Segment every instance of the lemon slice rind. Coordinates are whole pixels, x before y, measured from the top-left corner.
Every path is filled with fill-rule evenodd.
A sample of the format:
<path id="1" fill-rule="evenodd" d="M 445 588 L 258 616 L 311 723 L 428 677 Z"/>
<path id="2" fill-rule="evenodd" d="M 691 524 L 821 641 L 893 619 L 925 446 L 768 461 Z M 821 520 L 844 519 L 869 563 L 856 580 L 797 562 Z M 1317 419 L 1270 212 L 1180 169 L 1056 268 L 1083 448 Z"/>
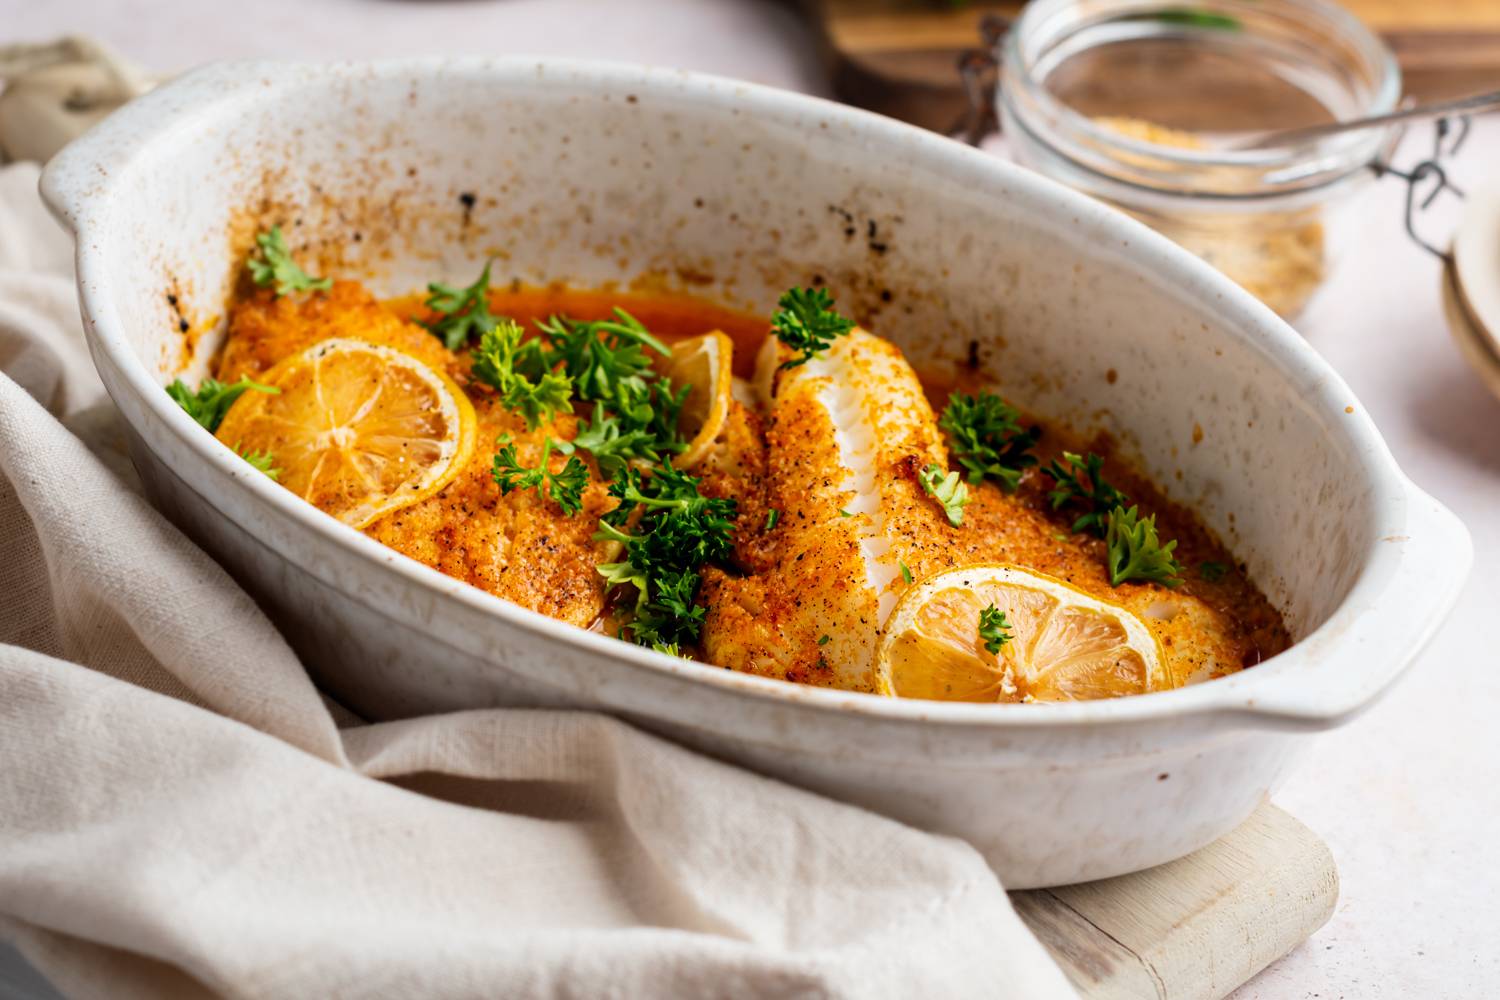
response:
<path id="1" fill-rule="evenodd" d="M 657 368 L 678 389 L 685 384 L 692 386 L 678 424 L 687 438 L 685 450 L 673 460 L 673 466 L 683 470 L 691 470 L 707 456 L 726 423 L 733 390 L 732 359 L 734 342 L 719 330 L 674 343 L 671 356 L 657 361 Z"/>
<path id="2" fill-rule="evenodd" d="M 900 597 L 885 626 L 877 656 L 878 690 L 884 695 L 973 702 L 1079 700 L 1143 693 L 1173 686 L 1158 639 L 1140 618 L 1124 607 L 1095 596 L 1055 577 L 1008 564 L 978 564 L 935 573 L 914 583 Z M 978 611 L 992 603 L 1008 614 L 1013 637 L 996 656 L 984 649 L 978 631 Z"/>
<path id="3" fill-rule="evenodd" d="M 370 492 L 359 501 L 336 508 L 311 496 L 318 470 L 307 476 L 308 488 L 301 496 L 351 527 L 362 529 L 380 518 L 433 496 L 451 482 L 473 454 L 478 428 L 474 410 L 466 395 L 448 376 L 412 356 L 388 346 L 350 338 L 330 338 L 280 361 L 261 378 L 262 383 L 284 390 L 278 394 L 244 393 L 229 409 L 215 436 L 234 449 L 271 451 L 283 473 L 283 483 L 298 470 L 287 467 L 301 461 L 325 463 L 334 452 L 345 458 L 359 441 L 358 421 L 367 418 L 376 398 L 390 380 L 385 377 L 392 365 L 414 381 L 406 388 L 418 390 L 411 415 L 441 425 L 442 437 L 411 435 L 407 441 L 437 450 L 435 456 L 412 466 L 410 474 L 384 487 L 370 480 Z M 338 362 L 363 354 L 368 367 L 382 374 L 379 387 L 362 389 L 369 401 L 356 407 L 349 427 L 290 421 L 283 413 L 325 412 L 331 422 L 333 409 L 323 404 L 324 396 L 340 386 L 324 384 L 326 379 L 337 381 Z M 401 437 L 382 427 L 381 442 L 388 451 Z"/>

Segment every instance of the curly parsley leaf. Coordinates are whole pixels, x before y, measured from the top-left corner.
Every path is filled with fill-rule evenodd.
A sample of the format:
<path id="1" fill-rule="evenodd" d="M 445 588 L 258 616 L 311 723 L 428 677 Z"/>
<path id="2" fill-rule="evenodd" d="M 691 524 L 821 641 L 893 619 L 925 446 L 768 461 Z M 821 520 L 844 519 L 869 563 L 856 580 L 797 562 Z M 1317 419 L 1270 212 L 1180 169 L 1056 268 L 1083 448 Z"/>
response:
<path id="1" fill-rule="evenodd" d="M 471 356 L 472 371 L 476 379 L 492 387 L 499 393 L 502 406 L 523 415 L 530 430 L 561 413 L 572 413 L 572 380 L 566 375 L 549 369 L 539 340 L 523 340 L 523 331 L 519 324 L 507 318 L 499 321 L 484 334 Z"/>
<path id="2" fill-rule="evenodd" d="M 1212 583 L 1218 582 L 1224 578 L 1229 571 L 1229 567 L 1222 563 L 1214 561 L 1205 561 L 1200 564 L 1199 569 L 1200 576 L 1206 581 Z"/>
<path id="3" fill-rule="evenodd" d="M 204 378 L 196 391 L 190 390 L 179 377 L 164 389 L 174 401 L 198 423 L 210 432 L 216 432 L 232 403 L 248 390 L 271 394 L 280 394 L 278 388 L 256 382 L 245 376 L 233 384 L 227 384 L 212 378 Z"/>
<path id="4" fill-rule="evenodd" d="M 253 282 L 260 287 L 273 286 L 276 296 L 284 296 L 295 292 L 328 290 L 333 285 L 329 278 L 315 278 L 307 274 L 294 260 L 279 226 L 275 226 L 268 232 L 258 234 L 255 238 L 258 253 L 252 253 L 246 262 Z"/>
<path id="5" fill-rule="evenodd" d="M 603 476 L 613 477 L 632 461 L 654 454 L 655 437 L 650 431 L 639 428 L 626 428 L 620 418 L 605 413 L 602 403 L 596 402 L 592 419 L 586 418 L 579 422 L 577 434 L 570 444 L 593 455 Z"/>
<path id="6" fill-rule="evenodd" d="M 424 302 L 425 307 L 437 314 L 437 319 L 419 321 L 421 325 L 440 338 L 448 350 L 456 350 L 495 327 L 499 319 L 490 312 L 488 294 L 491 275 L 491 262 L 487 261 L 478 279 L 471 285 L 461 288 L 435 282 L 428 285 L 428 296 Z"/>
<path id="7" fill-rule="evenodd" d="M 280 469 L 273 467 L 274 457 L 270 451 L 264 451 L 246 450 L 237 446 L 236 451 L 238 455 L 253 467 L 264 474 L 273 481 L 279 481 Z"/>
<path id="8" fill-rule="evenodd" d="M 1105 536 L 1109 512 L 1116 507 L 1124 507 L 1128 502 L 1128 496 L 1102 478 L 1103 457 L 1091 452 L 1084 456 L 1064 450 L 1061 460 L 1052 462 L 1047 471 L 1055 479 L 1055 485 L 1048 495 L 1054 511 L 1072 502 L 1087 508 L 1072 524 L 1071 530 L 1076 533 L 1088 531 L 1101 538 Z"/>
<path id="9" fill-rule="evenodd" d="M 601 535 L 625 542 L 628 553 L 639 568 L 695 569 L 705 563 L 721 561 L 732 551 L 731 530 L 737 507 L 735 500 L 704 497 L 699 491 L 700 480 L 667 466 L 655 470 L 649 479 L 643 479 L 638 469 L 628 468 L 611 485 L 609 493 L 620 500 L 620 505 L 607 516 Z M 616 530 L 637 506 L 644 508 L 639 535 L 629 542 Z"/>
<path id="10" fill-rule="evenodd" d="M 650 403 L 643 406 L 629 406 L 613 414 L 606 414 L 603 402 L 596 401 L 592 417 L 581 421 L 572 445 L 593 455 L 603 475 L 611 479 L 629 464 L 661 464 L 671 455 L 685 450 L 686 446 L 677 430 L 678 414 L 691 386 L 684 386 L 681 392 L 674 394 L 667 380 L 661 379 L 650 387 Z"/>
<path id="11" fill-rule="evenodd" d="M 1108 562 L 1112 585 L 1117 586 L 1131 579 L 1154 582 L 1173 588 L 1180 585 L 1182 568 L 1173 556 L 1177 541 L 1160 542 L 1154 516 L 1140 518 L 1137 506 L 1128 508 L 1116 507 L 1109 512 L 1105 539 L 1108 551 Z"/>
<path id="12" fill-rule="evenodd" d="M 586 401 L 602 401 L 619 409 L 634 400 L 638 404 L 647 398 L 647 381 L 652 373 L 647 348 L 665 357 L 670 349 L 647 331 L 643 325 L 623 309 L 615 308 L 613 319 L 586 322 L 555 316 L 537 326 L 549 340 L 548 367 L 561 362 L 566 373 L 572 380 L 577 396 Z"/>
<path id="13" fill-rule="evenodd" d="M 948 436 L 951 450 L 958 462 L 967 472 L 968 482 L 977 484 L 987 477 L 997 480 L 1009 492 L 1018 487 L 1023 470 L 1037 463 L 1036 458 L 1028 453 L 1041 435 L 1039 427 L 1023 428 L 1019 421 L 1019 413 L 999 396 L 988 392 L 981 392 L 972 396 L 959 393 L 952 394 L 938 423 Z"/>
<path id="14" fill-rule="evenodd" d="M 942 467 L 934 463 L 919 471 L 918 478 L 925 491 L 936 499 L 941 505 L 950 524 L 956 527 L 963 525 L 963 509 L 969 502 L 967 487 L 963 484 L 957 471 L 946 472 Z"/>
<path id="15" fill-rule="evenodd" d="M 688 445 L 681 435 L 679 427 L 681 412 L 692 388 L 691 384 L 683 384 L 679 391 L 674 391 L 671 380 L 662 376 L 651 383 L 651 411 L 644 424 L 656 435 L 656 449 L 666 460 L 667 456 L 685 451 Z"/>
<path id="16" fill-rule="evenodd" d="M 1013 627 L 1008 623 L 1005 612 L 998 609 L 996 605 L 992 604 L 980 611 L 978 632 L 986 650 L 992 654 L 998 655 L 1002 647 L 1015 638 L 1009 630 Z"/>
<path id="17" fill-rule="evenodd" d="M 701 566 L 726 559 L 732 549 L 731 530 L 738 509 L 733 499 L 707 498 L 699 490 L 700 480 L 665 465 L 646 478 L 639 469 L 627 465 L 612 482 L 609 491 L 620 504 L 602 519 L 596 538 L 617 541 L 624 547 L 623 560 L 597 567 L 609 586 L 632 586 L 637 591 L 633 615 L 623 628 L 631 640 L 643 645 L 679 646 L 697 640 L 705 610 L 695 604 Z M 637 508 L 642 512 L 633 534 L 623 530 Z"/>
<path id="18" fill-rule="evenodd" d="M 801 355 L 782 364 L 783 369 L 795 368 L 815 358 L 839 337 L 848 334 L 855 325 L 853 321 L 834 311 L 834 300 L 825 288 L 806 289 L 794 287 L 782 295 L 778 302 L 779 308 L 772 321 L 772 330 L 781 342 Z"/>
<path id="19" fill-rule="evenodd" d="M 640 606 L 628 627 L 632 641 L 660 651 L 678 651 L 683 644 L 695 641 L 701 631 L 707 609 L 695 603 L 700 577 L 695 571 L 660 574 L 655 581 L 651 597 Z"/>
<path id="20" fill-rule="evenodd" d="M 503 437 L 499 443 L 503 446 L 494 456 L 492 474 L 502 493 L 507 494 L 514 490 L 535 489 L 539 497 L 550 497 L 569 516 L 578 512 L 582 505 L 582 494 L 589 481 L 588 468 L 575 456 L 570 456 L 562 469 L 555 473 L 550 469 L 549 458 L 556 445 L 550 437 L 544 441 L 540 463 L 534 467 L 522 466 L 518 459 L 514 443 Z"/>

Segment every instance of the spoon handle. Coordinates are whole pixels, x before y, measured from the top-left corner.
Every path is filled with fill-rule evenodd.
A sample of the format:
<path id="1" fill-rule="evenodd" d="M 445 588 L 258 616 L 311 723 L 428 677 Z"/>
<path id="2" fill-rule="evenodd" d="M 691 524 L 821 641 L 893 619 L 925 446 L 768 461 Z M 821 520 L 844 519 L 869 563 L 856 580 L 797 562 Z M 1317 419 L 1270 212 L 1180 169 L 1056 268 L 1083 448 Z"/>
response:
<path id="1" fill-rule="evenodd" d="M 1500 109 L 1500 90 L 1476 94 L 1453 100 L 1415 106 L 1378 115 L 1301 128 L 1277 130 L 1262 135 L 1251 141 L 1234 147 L 1240 150 L 1254 150 L 1294 144 L 1340 133 L 1384 126 L 1404 122 L 1437 118 L 1449 115 L 1477 113 Z"/>

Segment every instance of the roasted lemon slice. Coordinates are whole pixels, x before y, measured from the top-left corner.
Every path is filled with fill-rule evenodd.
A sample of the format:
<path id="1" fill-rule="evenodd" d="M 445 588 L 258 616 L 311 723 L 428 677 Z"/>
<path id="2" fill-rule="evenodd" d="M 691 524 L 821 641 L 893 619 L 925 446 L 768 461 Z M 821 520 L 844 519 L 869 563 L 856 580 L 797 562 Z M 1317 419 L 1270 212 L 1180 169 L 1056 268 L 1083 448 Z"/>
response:
<path id="1" fill-rule="evenodd" d="M 980 702 L 1092 700 L 1138 694 L 1172 686 L 1157 639 L 1140 619 L 1121 606 L 1095 598 L 1058 579 L 1011 565 L 974 565 L 932 575 L 906 591 L 891 613 L 878 655 L 877 668 L 883 693 L 910 698 Z M 981 612 L 992 605 L 1006 616 L 1008 638 L 996 653 L 988 651 L 980 629 Z"/>
<path id="2" fill-rule="evenodd" d="M 673 344 L 671 355 L 658 361 L 656 366 L 660 374 L 670 379 L 678 392 L 683 385 L 692 386 L 679 418 L 679 429 L 687 443 L 687 449 L 672 462 L 679 469 L 691 469 L 705 457 L 723 428 L 727 418 L 732 391 L 732 361 L 733 343 L 727 335 L 715 331 Z"/>
<path id="3" fill-rule="evenodd" d="M 381 516 L 427 498 L 444 487 L 472 456 L 477 418 L 465 394 L 445 375 L 394 348 L 339 337 L 321 342 L 276 364 L 263 378 L 280 393 L 245 393 L 233 404 L 217 432 L 218 439 L 241 452 L 269 452 L 280 471 L 279 483 L 350 526 L 361 528 Z"/>

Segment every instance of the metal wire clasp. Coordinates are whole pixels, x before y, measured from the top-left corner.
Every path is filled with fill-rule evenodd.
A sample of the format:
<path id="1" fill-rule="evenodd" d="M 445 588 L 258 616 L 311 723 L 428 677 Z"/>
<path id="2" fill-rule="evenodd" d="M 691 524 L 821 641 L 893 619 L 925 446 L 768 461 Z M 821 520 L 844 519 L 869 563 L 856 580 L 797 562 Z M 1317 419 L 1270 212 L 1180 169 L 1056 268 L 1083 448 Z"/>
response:
<path id="1" fill-rule="evenodd" d="M 948 131 L 949 136 L 961 137 L 966 143 L 976 146 L 989 134 L 998 133 L 1000 126 L 996 105 L 999 82 L 999 45 L 1011 27 L 1011 19 L 992 13 L 987 13 L 979 20 L 980 47 L 964 50 L 957 59 L 957 69 L 967 107 L 960 118 Z"/>
<path id="2" fill-rule="evenodd" d="M 1449 261 L 1450 254 L 1427 241 L 1416 229 L 1416 215 L 1430 207 L 1445 190 L 1462 199 L 1466 193 L 1452 182 L 1441 162 L 1456 156 L 1469 136 L 1471 123 L 1468 115 L 1435 120 L 1432 154 L 1404 172 L 1388 163 L 1400 135 L 1371 166 L 1377 178 L 1388 176 L 1396 177 L 1406 183 L 1404 227 L 1413 242 L 1442 261 Z"/>

